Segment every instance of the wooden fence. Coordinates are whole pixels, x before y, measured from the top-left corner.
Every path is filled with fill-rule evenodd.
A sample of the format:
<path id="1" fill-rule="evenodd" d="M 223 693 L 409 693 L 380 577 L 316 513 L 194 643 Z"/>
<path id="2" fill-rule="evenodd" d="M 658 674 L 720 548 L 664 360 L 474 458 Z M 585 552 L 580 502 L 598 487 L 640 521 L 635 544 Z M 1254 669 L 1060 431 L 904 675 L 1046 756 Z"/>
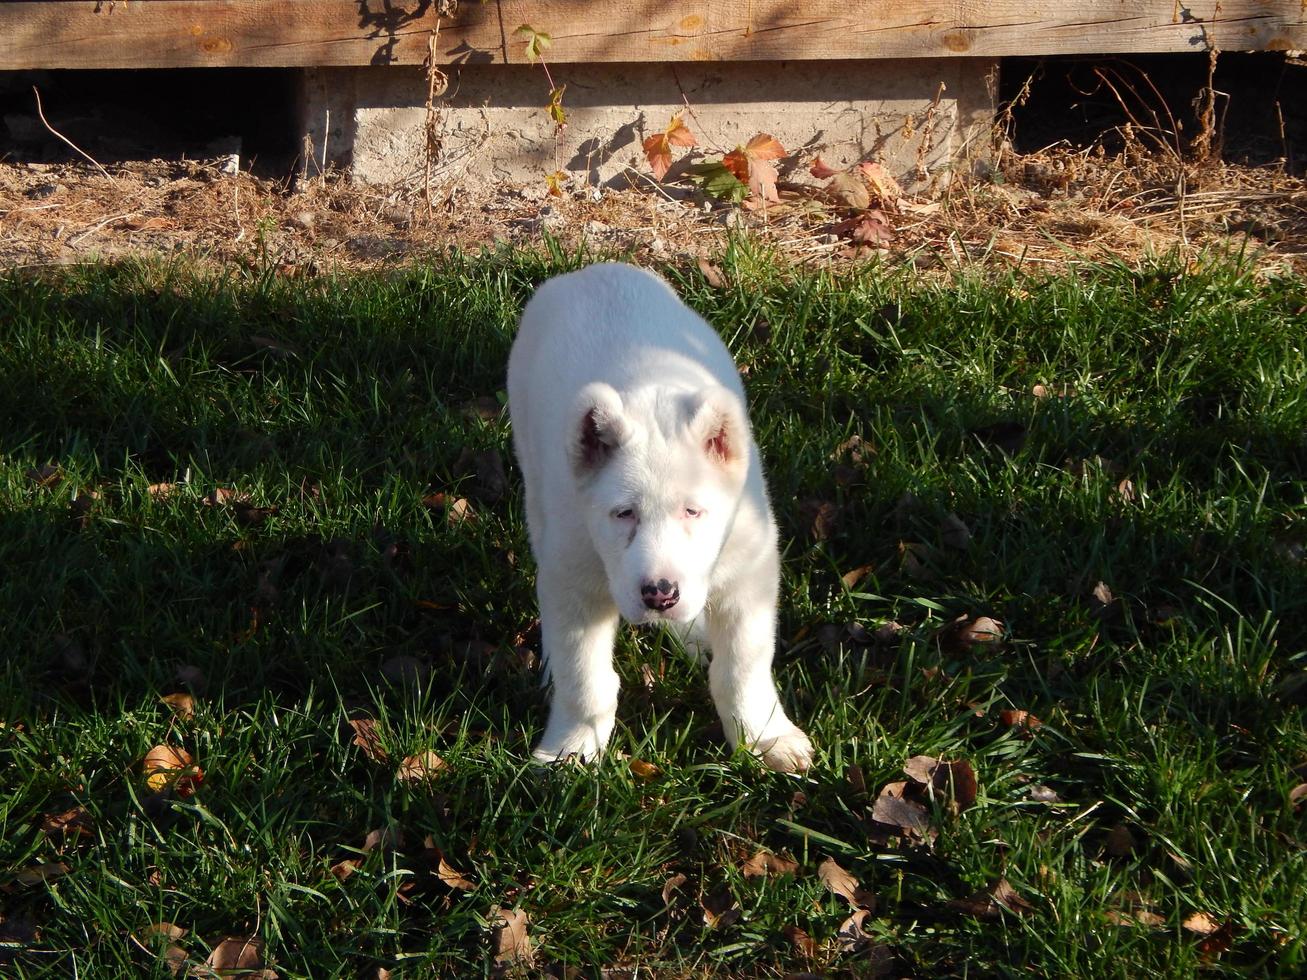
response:
<path id="1" fill-rule="evenodd" d="M 425 59 L 431 34 L 439 19 L 437 59 L 443 63 L 521 63 L 527 58 L 516 28 L 527 23 L 553 37 L 545 56 L 551 62 L 646 62 L 981 57 L 1030 55 L 1307 49 L 1307 0 L 952 0 L 607 0 L 454 0 L 13 0 L 0 3 L 0 69 L 177 67 L 417 65 Z M 454 13 L 437 17 L 441 6 Z"/>

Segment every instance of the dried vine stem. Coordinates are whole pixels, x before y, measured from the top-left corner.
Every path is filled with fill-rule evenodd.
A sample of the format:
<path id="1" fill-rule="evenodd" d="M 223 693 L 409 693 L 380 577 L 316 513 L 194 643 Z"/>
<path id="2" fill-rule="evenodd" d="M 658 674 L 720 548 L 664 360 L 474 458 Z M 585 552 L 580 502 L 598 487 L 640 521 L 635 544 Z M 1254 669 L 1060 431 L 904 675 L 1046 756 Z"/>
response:
<path id="1" fill-rule="evenodd" d="M 95 167 L 99 172 L 113 183 L 117 183 L 115 178 L 97 161 L 62 134 L 57 131 L 48 121 L 44 115 L 39 90 L 33 85 L 33 91 L 35 98 L 38 117 L 48 131 L 62 141 Z"/>

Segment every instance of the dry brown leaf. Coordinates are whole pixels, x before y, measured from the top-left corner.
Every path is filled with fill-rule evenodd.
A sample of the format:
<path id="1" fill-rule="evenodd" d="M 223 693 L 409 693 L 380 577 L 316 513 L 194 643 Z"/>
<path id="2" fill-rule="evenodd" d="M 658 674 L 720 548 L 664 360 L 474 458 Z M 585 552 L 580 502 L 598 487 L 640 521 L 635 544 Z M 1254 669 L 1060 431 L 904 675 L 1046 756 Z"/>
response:
<path id="1" fill-rule="evenodd" d="M 191 694 L 179 692 L 162 696 L 160 700 L 169 706 L 177 717 L 188 720 L 194 718 L 195 708 L 194 698 Z"/>
<path id="2" fill-rule="evenodd" d="M 168 922 L 159 922 L 148 925 L 137 933 L 138 941 L 156 941 L 160 939 L 165 939 L 171 942 L 179 940 L 188 934 L 189 930 Z"/>
<path id="3" fill-rule="evenodd" d="M 727 885 L 724 883 L 702 898 L 703 923 L 710 929 L 723 929 L 733 924 L 740 919 L 743 913 Z"/>
<path id="4" fill-rule="evenodd" d="M 791 859 L 762 850 L 758 850 L 754 855 L 741 864 L 741 873 L 746 879 L 751 878 L 787 875 L 795 874 L 799 868 L 798 862 Z"/>
<path id="5" fill-rule="evenodd" d="M 817 868 L 818 876 L 827 890 L 847 901 L 851 906 L 869 911 L 874 911 L 876 903 L 875 895 L 867 889 L 863 888 L 856 878 L 831 858 L 826 858 Z"/>
<path id="6" fill-rule="evenodd" d="M 971 618 L 964 614 L 956 619 L 949 629 L 951 638 L 961 650 L 972 650 L 982 648 L 1001 648 L 1003 640 L 1003 622 L 987 616 Z"/>
<path id="7" fill-rule="evenodd" d="M 841 581 L 846 589 L 851 590 L 872 570 L 873 565 L 862 565 L 853 569 L 841 576 Z"/>
<path id="8" fill-rule="evenodd" d="M 262 939 L 255 937 L 226 937 L 217 944 L 206 959 L 206 964 L 215 970 L 242 971 L 260 970 L 263 966 L 262 952 L 265 944 Z"/>
<path id="9" fill-rule="evenodd" d="M 1208 936 L 1217 932 L 1222 926 L 1207 913 L 1199 911 L 1192 914 L 1182 921 L 1182 927 L 1187 931 L 1202 936 Z"/>
<path id="10" fill-rule="evenodd" d="M 1114 909 L 1109 909 L 1106 914 L 1108 921 L 1115 926 L 1130 927 L 1140 925 L 1151 928 L 1160 928 L 1165 926 L 1165 918 L 1155 913 L 1145 909 L 1141 909 L 1129 912 L 1124 912 Z"/>
<path id="11" fill-rule="evenodd" d="M 858 172 L 867 184 L 874 204 L 879 207 L 894 209 L 903 195 L 902 187 L 879 162 L 865 161 L 858 166 Z"/>
<path id="12" fill-rule="evenodd" d="M 900 541 L 898 547 L 903 571 L 908 577 L 918 581 L 927 579 L 932 575 L 929 563 L 931 555 L 931 551 L 926 545 L 915 542 L 904 542 Z"/>
<path id="13" fill-rule="evenodd" d="M 841 924 L 836 935 L 837 945 L 840 952 L 849 955 L 855 955 L 866 949 L 871 942 L 871 937 L 863 930 L 863 923 L 870 914 L 867 909 L 858 909 Z"/>
<path id="14" fill-rule="evenodd" d="M 369 718 L 349 719 L 349 725 L 354 732 L 353 744 L 361 748 L 366 756 L 373 761 L 381 763 L 387 762 L 389 758 L 388 753 L 382 745 L 376 729 L 376 720 Z"/>
<path id="15" fill-rule="evenodd" d="M 940 533 L 942 542 L 947 546 L 960 550 L 967 550 L 972 540 L 972 535 L 968 526 L 955 513 L 947 513 L 940 523 Z"/>
<path id="16" fill-rule="evenodd" d="M 1296 808 L 1307 802 L 1307 783 L 1302 783 L 1292 788 L 1288 794 L 1288 800 L 1290 804 Z"/>
<path id="17" fill-rule="evenodd" d="M 162 958 L 166 968 L 172 976 L 181 976 L 188 966 L 189 955 L 185 949 L 175 944 L 171 944 L 163 951 Z"/>
<path id="18" fill-rule="evenodd" d="M 864 210 L 871 205 L 870 193 L 865 182 L 855 174 L 847 172 L 833 173 L 824 189 L 825 193 L 832 202 L 856 210 Z"/>
<path id="19" fill-rule="evenodd" d="M 439 880 L 449 888 L 464 891 L 470 891 L 475 890 L 476 884 L 468 879 L 460 872 L 449 865 L 443 856 L 438 859 L 437 874 Z"/>
<path id="20" fill-rule="evenodd" d="M 529 920 L 527 913 L 521 909 L 504 910 L 495 905 L 488 918 L 492 928 L 492 942 L 496 964 L 519 964 L 529 966 L 533 963 L 532 945 L 528 933 Z"/>
<path id="21" fill-rule="evenodd" d="M 69 873 L 70 867 L 64 862 L 46 862 L 24 868 L 15 873 L 14 878 L 15 882 L 21 885 L 28 886 L 56 880 Z"/>
<path id="22" fill-rule="evenodd" d="M 793 925 L 787 925 L 781 929 L 781 935 L 790 945 L 796 954 L 806 959 L 810 959 L 815 956 L 817 949 L 817 944 L 805 930 Z"/>
<path id="23" fill-rule="evenodd" d="M 874 803 L 871 816 L 873 821 L 896 828 L 906 835 L 925 841 L 933 838 L 935 833 L 930 823 L 926 809 L 921 803 L 905 796 L 907 784 L 902 782 L 893 782 L 883 787 Z"/>
<path id="24" fill-rule="evenodd" d="M 973 767 L 966 760 L 944 761 L 922 755 L 910 758 L 904 766 L 905 773 L 914 781 L 924 785 L 929 793 L 948 800 L 954 813 L 959 813 L 974 805 L 978 792 L 978 781 Z"/>
<path id="25" fill-rule="evenodd" d="M 632 758 L 629 763 L 630 770 L 635 777 L 640 780 L 646 782 L 657 776 L 660 772 L 659 768 L 655 765 L 642 760 Z"/>
<path id="26" fill-rule="evenodd" d="M 171 786 L 181 798 L 189 797 L 203 781 L 203 771 L 185 749 L 164 744 L 153 746 L 144 758 L 143 763 L 148 788 L 157 793 Z"/>
<path id="27" fill-rule="evenodd" d="M 1103 848 L 1107 855 L 1117 858 L 1124 858 L 1132 854 L 1136 846 L 1136 840 L 1129 827 L 1123 823 L 1118 823 L 1110 829 L 1105 838 Z"/>
<path id="28" fill-rule="evenodd" d="M 403 846 L 403 836 L 402 831 L 391 826 L 371 830 L 366 834 L 364 842 L 360 849 L 366 854 L 378 848 L 389 849 L 395 849 Z"/>
<path id="29" fill-rule="evenodd" d="M 809 168 L 810 174 L 817 179 L 826 179 L 832 177 L 839 172 L 825 163 L 819 154 L 815 159 Z"/>
<path id="30" fill-rule="evenodd" d="M 704 257 L 700 257 L 697 262 L 698 267 L 710 287 L 721 290 L 727 286 L 727 281 L 721 269 Z"/>
<path id="31" fill-rule="evenodd" d="M 1042 722 L 1038 717 L 1023 709 L 1003 709 L 999 714 L 999 723 L 1005 727 L 1018 727 L 1028 730 L 1033 730 L 1042 726 Z"/>
<path id="32" fill-rule="evenodd" d="M 800 502 L 799 509 L 802 521 L 814 539 L 820 541 L 828 539 L 839 524 L 840 508 L 831 501 L 811 498 Z"/>
<path id="33" fill-rule="evenodd" d="M 90 828 L 91 824 L 90 816 L 83 806 L 76 806 L 59 814 L 46 814 L 42 816 L 41 828 L 44 833 L 51 836 L 73 837 L 78 836 L 92 836 Z"/>
<path id="34" fill-rule="evenodd" d="M 361 858 L 348 858 L 337 863 L 331 866 L 330 871 L 336 878 L 342 881 L 346 880 L 356 872 L 363 863 Z"/>
<path id="35" fill-rule="evenodd" d="M 28 479 L 44 489 L 51 489 L 63 481 L 63 474 L 60 467 L 54 464 L 46 464 L 39 467 L 33 467 L 26 470 L 25 474 Z"/>
<path id="36" fill-rule="evenodd" d="M 1118 483 L 1115 489 L 1115 498 L 1124 504 L 1133 504 L 1138 502 L 1139 496 L 1134 484 L 1129 478 L 1125 478 Z"/>
<path id="37" fill-rule="evenodd" d="M 447 763 L 432 750 L 424 750 L 423 752 L 407 756 L 400 764 L 397 771 L 397 776 L 400 780 L 412 783 L 432 778 L 447 767 Z"/>
<path id="38" fill-rule="evenodd" d="M 1018 894 L 1006 879 L 1002 878 L 987 887 L 979 890 L 966 898 L 953 900 L 948 903 L 949 907 L 977 918 L 990 921 L 997 921 L 1004 910 L 1019 914 L 1023 914 L 1033 911 L 1033 906 Z"/>
<path id="39" fill-rule="evenodd" d="M 665 907 L 670 908 L 678 895 L 682 893 L 682 889 L 687 885 L 688 879 L 686 875 L 682 873 L 678 873 L 668 878 L 662 889 L 662 895 Z"/>

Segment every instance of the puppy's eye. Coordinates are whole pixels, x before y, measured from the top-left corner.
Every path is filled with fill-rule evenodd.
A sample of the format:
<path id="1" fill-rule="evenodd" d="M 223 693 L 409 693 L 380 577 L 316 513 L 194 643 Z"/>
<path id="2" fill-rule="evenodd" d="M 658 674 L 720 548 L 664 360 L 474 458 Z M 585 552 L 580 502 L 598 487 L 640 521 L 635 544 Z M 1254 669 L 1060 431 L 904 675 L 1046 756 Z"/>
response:
<path id="1" fill-rule="evenodd" d="M 685 517 L 690 518 L 697 518 L 703 515 L 703 509 L 687 507 L 684 510 Z"/>
<path id="2" fill-rule="evenodd" d="M 621 508 L 613 511 L 612 516 L 616 519 L 624 521 L 634 519 L 635 513 L 632 508 Z"/>

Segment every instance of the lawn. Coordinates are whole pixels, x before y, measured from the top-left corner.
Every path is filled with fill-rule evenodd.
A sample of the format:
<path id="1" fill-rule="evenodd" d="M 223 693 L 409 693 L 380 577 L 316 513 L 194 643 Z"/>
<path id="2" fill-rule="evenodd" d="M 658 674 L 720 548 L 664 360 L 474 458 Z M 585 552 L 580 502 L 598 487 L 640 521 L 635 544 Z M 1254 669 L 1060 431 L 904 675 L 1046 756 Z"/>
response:
<path id="1" fill-rule="evenodd" d="M 530 558 L 506 419 L 497 411 L 516 317 L 534 284 L 585 259 L 555 251 L 458 256 L 395 273 L 287 280 L 260 266 L 219 274 L 183 263 L 105 265 L 0 278 L 0 972 L 23 977 L 210 976 L 204 961 L 266 965 L 282 977 L 606 976 L 979 976 L 1304 975 L 1307 965 L 1307 735 L 1307 282 L 1264 276 L 1230 258 L 1188 268 L 1166 259 L 1048 273 L 799 270 L 740 242 L 717 258 L 724 284 L 691 267 L 662 270 L 721 332 L 743 366 L 782 536 L 785 565 L 777 669 L 784 700 L 820 750 L 806 777 L 781 776 L 723 748 L 703 675 L 658 634 L 622 633 L 617 662 L 625 688 L 611 755 L 598 767 L 538 769 L 526 761 L 544 720 Z M 185 750 L 202 771 L 145 773 L 160 744 Z"/>

